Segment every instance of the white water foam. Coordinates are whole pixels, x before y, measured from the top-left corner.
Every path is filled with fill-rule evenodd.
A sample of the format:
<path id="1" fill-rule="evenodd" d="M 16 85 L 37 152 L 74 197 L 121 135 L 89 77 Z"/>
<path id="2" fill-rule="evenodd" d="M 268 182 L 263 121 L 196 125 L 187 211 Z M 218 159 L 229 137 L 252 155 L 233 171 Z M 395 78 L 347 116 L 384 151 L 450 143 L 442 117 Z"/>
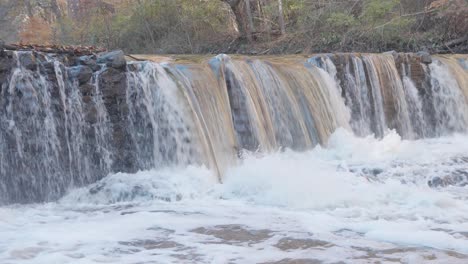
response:
<path id="1" fill-rule="evenodd" d="M 392 130 L 382 139 L 356 137 L 345 130 L 338 130 L 331 138 L 326 148 L 319 147 L 304 153 L 288 151 L 268 155 L 246 154 L 242 163 L 226 173 L 223 184 L 219 184 L 215 175 L 204 167 L 171 168 L 127 174 L 110 175 L 101 181 L 88 187 L 72 191 L 59 202 L 41 205 L 11 206 L 0 208 L 0 263 L 259 263 L 306 259 L 325 262 L 364 263 L 397 261 L 403 263 L 466 263 L 468 259 L 468 194 L 462 173 L 468 170 L 468 137 L 463 135 L 414 141 L 404 141 Z M 430 187 L 428 183 L 439 178 L 437 186 Z"/>

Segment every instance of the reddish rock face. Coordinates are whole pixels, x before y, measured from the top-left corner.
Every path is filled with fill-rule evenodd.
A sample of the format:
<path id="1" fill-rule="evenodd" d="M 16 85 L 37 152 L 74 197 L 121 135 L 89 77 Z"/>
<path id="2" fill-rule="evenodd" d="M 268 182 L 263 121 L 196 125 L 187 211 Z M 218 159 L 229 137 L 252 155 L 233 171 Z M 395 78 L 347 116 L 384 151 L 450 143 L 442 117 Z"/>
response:
<path id="1" fill-rule="evenodd" d="M 96 8 L 100 8 L 100 9 L 110 13 L 114 13 L 115 9 L 113 5 L 105 2 L 101 0 L 67 0 L 67 4 L 68 8 L 70 14 L 72 14 L 73 19 L 78 20 L 84 19 L 90 11 Z"/>

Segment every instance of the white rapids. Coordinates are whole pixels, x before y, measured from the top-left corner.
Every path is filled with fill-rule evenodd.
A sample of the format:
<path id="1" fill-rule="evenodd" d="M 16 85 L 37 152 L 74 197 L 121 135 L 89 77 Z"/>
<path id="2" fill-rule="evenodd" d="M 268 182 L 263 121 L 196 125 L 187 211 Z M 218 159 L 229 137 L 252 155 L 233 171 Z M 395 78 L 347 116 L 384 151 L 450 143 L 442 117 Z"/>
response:
<path id="1" fill-rule="evenodd" d="M 133 263 L 340 263 L 468 263 L 468 178 L 468 137 L 464 135 L 410 141 L 402 140 L 396 132 L 388 131 L 382 139 L 356 137 L 340 128 L 330 138 L 326 147 L 318 147 L 306 152 L 295 152 L 287 150 L 273 154 L 245 153 L 240 164 L 228 170 L 222 184 L 218 183 L 217 176 L 206 168 L 194 166 L 109 175 L 98 183 L 72 191 L 56 203 L 0 206 L 0 263 Z"/>

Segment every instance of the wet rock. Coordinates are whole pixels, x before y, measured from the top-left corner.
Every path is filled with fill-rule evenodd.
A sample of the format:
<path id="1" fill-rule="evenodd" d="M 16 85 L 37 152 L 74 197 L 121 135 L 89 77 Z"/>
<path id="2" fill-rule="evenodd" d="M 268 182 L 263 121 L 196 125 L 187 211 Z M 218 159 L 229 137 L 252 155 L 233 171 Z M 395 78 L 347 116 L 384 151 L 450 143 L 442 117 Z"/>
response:
<path id="1" fill-rule="evenodd" d="M 376 177 L 377 176 L 384 172 L 383 171 L 381 168 L 365 168 L 363 169 L 362 170 L 362 174 L 366 176 Z"/>
<path id="2" fill-rule="evenodd" d="M 93 74 L 93 72 L 90 67 L 79 65 L 81 66 L 71 67 L 69 70 L 70 76 L 75 79 L 77 79 L 80 85 L 82 85 L 88 82 L 91 78 Z"/>
<path id="3" fill-rule="evenodd" d="M 78 64 L 83 65 L 90 66 L 88 65 L 96 64 L 96 58 L 95 60 L 94 56 L 80 56 L 82 57 L 78 57 Z"/>
<path id="4" fill-rule="evenodd" d="M 171 254 L 170 256 L 175 258 L 179 260 L 178 264 L 179 263 L 203 263 L 203 255 L 194 253 L 192 252 L 188 252 L 190 253 L 182 254 Z"/>
<path id="5" fill-rule="evenodd" d="M 55 78 L 55 69 L 54 62 L 50 61 L 49 62 L 45 62 L 41 63 L 40 72 L 43 74 L 49 75 L 53 75 Z"/>
<path id="6" fill-rule="evenodd" d="M 37 62 L 36 58 L 33 53 L 27 52 L 29 53 L 22 53 L 19 57 L 20 65 L 25 68 L 33 71 L 37 69 Z"/>
<path id="7" fill-rule="evenodd" d="M 396 58 L 400 55 L 394 50 L 390 51 L 389 51 L 382 53 L 385 54 L 391 55 L 395 58 Z"/>
<path id="8" fill-rule="evenodd" d="M 468 185 L 468 172 L 464 170 L 460 169 L 452 172 L 448 175 L 439 177 L 435 177 L 427 182 L 429 186 L 434 188 L 452 186 L 464 186 Z"/>
<path id="9" fill-rule="evenodd" d="M 15 51 L 8 50 L 3 51 L 5 52 L 5 56 L 7 56 L 9 58 L 13 58 L 14 52 Z"/>
<path id="10" fill-rule="evenodd" d="M 322 264 L 325 262 L 315 259 L 296 259 L 286 258 L 281 260 L 272 262 L 265 262 L 260 264 Z"/>
<path id="11" fill-rule="evenodd" d="M 143 248 L 147 250 L 160 249 L 178 248 L 183 247 L 183 245 L 179 243 L 173 241 L 165 240 L 151 240 L 147 239 L 149 240 L 140 240 L 128 241 L 130 242 L 122 241 L 118 243 L 121 245 L 128 246 L 132 247 Z"/>
<path id="12" fill-rule="evenodd" d="M 317 248 L 330 247 L 334 245 L 330 243 L 325 241 L 313 239 L 306 239 L 286 238 L 281 238 L 275 246 L 283 251 L 295 250 L 302 249 Z"/>
<path id="13" fill-rule="evenodd" d="M 12 67 L 12 60 L 7 57 L 3 56 L 4 57 L 0 56 L 0 83 L 3 83 L 7 82 L 10 71 Z M 2 85 L 0 85 L 0 95 L 2 91 Z"/>
<path id="14" fill-rule="evenodd" d="M 311 57 L 307 60 L 307 64 L 310 66 L 315 66 L 320 68 L 324 68 L 325 67 L 324 63 L 325 63 L 324 59 L 327 57 L 331 59 L 335 57 L 333 54 L 329 53 L 323 53 L 325 54 L 316 55 Z"/>
<path id="15" fill-rule="evenodd" d="M 382 173 L 384 171 L 380 168 L 375 168 L 371 170 L 372 174 L 375 176 L 376 176 Z"/>
<path id="16" fill-rule="evenodd" d="M 90 96 L 95 94 L 95 86 L 91 84 L 87 83 L 79 86 L 79 90 L 80 90 L 82 95 L 85 96 Z"/>
<path id="17" fill-rule="evenodd" d="M 34 258 L 42 252 L 45 251 L 45 248 L 39 247 L 29 247 L 22 249 L 18 250 L 14 250 L 10 252 L 10 257 L 14 259 L 26 260 L 30 260 Z"/>
<path id="18" fill-rule="evenodd" d="M 88 95 L 84 95 L 82 98 L 83 103 L 86 104 L 92 103 L 93 99 L 93 97 Z"/>
<path id="19" fill-rule="evenodd" d="M 380 259 L 384 259 L 390 261 L 390 262 L 401 263 L 401 259 L 400 259 L 399 255 L 403 255 L 416 254 L 420 255 L 427 259 L 427 253 L 423 251 L 423 249 L 416 247 L 399 247 L 383 249 L 379 249 L 367 247 L 356 246 L 352 246 L 353 249 L 360 251 L 364 254 L 353 259 L 359 260 Z"/>
<path id="20" fill-rule="evenodd" d="M 272 231 L 268 230 L 251 230 L 246 227 L 239 225 L 222 225 L 208 228 L 202 227 L 190 231 L 199 234 L 210 235 L 222 240 L 222 243 L 237 243 L 248 242 L 252 244 L 255 243 L 259 243 L 271 237 Z"/>
<path id="21" fill-rule="evenodd" d="M 102 93 L 104 98 L 112 98 L 116 99 L 119 98 L 126 99 L 126 74 L 112 68 L 109 68 L 103 72 L 100 76 L 100 84 Z"/>
<path id="22" fill-rule="evenodd" d="M 94 186 L 89 189 L 89 193 L 92 195 L 95 195 L 102 191 L 106 186 L 106 184 L 101 182 L 102 183 L 98 183 L 94 185 Z"/>
<path id="23" fill-rule="evenodd" d="M 9 71 L 12 67 L 11 59 L 10 59 L 7 57 L 0 57 L 0 73 Z"/>
<path id="24" fill-rule="evenodd" d="M 101 64 L 105 64 L 109 67 L 111 67 L 117 69 L 124 69 L 126 65 L 125 54 L 120 50 L 116 50 L 118 51 L 114 51 L 106 53 L 100 54 L 98 58 L 97 59 L 97 63 Z"/>
<path id="25" fill-rule="evenodd" d="M 82 56 L 77 59 L 77 63 L 80 65 L 82 65 L 90 67 L 93 71 L 97 71 L 100 70 L 101 67 L 97 64 L 96 57 L 97 56 L 94 55 L 90 56 Z"/>
<path id="26" fill-rule="evenodd" d="M 407 70 L 409 74 L 417 89 L 421 90 L 422 93 L 426 92 L 424 88 L 428 86 L 429 85 L 425 83 L 429 80 L 427 77 L 427 73 L 421 63 L 421 58 L 413 56 L 410 56 L 410 57 L 407 63 Z"/>
<path id="27" fill-rule="evenodd" d="M 129 72 L 133 72 L 138 70 L 138 68 L 137 64 L 128 64 L 128 67 L 127 68 Z"/>
<path id="28" fill-rule="evenodd" d="M 48 56 L 46 54 L 42 53 L 33 52 L 34 56 L 36 59 L 38 65 L 42 64 L 42 63 L 47 61 Z M 59 60 L 62 58 L 56 58 Z"/>
<path id="29" fill-rule="evenodd" d="M 431 187 L 440 187 L 445 185 L 445 183 L 443 179 L 439 177 L 436 177 L 428 181 L 428 185 Z"/>
<path id="30" fill-rule="evenodd" d="M 429 64 L 432 63 L 432 59 L 431 55 L 428 52 L 422 51 L 419 52 L 415 54 L 420 58 L 421 62 L 425 64 Z"/>
<path id="31" fill-rule="evenodd" d="M 74 259 L 82 259 L 86 257 L 84 254 L 80 253 L 68 253 L 70 254 L 66 254 L 66 256 Z"/>
<path id="32" fill-rule="evenodd" d="M 468 60 L 463 58 L 460 58 L 456 60 L 458 61 L 458 62 L 464 70 L 468 71 Z"/>
<path id="33" fill-rule="evenodd" d="M 97 123 L 98 119 L 98 112 L 95 105 L 92 105 L 88 106 L 85 112 L 85 121 L 91 124 L 93 124 Z"/>
<path id="34" fill-rule="evenodd" d="M 115 161 L 112 168 L 116 171 L 129 172 L 129 173 L 136 172 L 137 168 L 136 166 L 137 162 L 134 155 L 134 147 L 128 139 L 130 136 L 127 130 L 126 118 L 128 115 L 128 106 L 126 102 L 126 89 L 127 85 L 126 72 L 112 68 L 108 68 L 104 72 L 100 74 L 99 83 L 105 107 L 107 111 L 110 123 L 112 124 L 112 136 L 113 144 L 116 149 Z"/>
<path id="35" fill-rule="evenodd" d="M 4 50 L 5 42 L 2 40 L 0 40 L 0 56 L 4 56 L 5 52 Z"/>

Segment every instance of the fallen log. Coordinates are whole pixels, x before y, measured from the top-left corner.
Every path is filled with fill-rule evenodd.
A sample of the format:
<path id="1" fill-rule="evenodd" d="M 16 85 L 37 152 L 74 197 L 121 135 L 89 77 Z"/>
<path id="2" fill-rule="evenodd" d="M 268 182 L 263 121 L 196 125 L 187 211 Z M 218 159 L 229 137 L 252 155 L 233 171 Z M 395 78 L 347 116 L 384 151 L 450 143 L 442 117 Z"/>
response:
<path id="1" fill-rule="evenodd" d="M 51 45 L 25 44 L 6 44 L 2 46 L 5 50 L 24 51 L 34 51 L 46 53 L 67 54 L 78 56 L 90 55 L 102 52 L 106 52 L 106 49 L 93 46 L 73 46 Z"/>
<path id="2" fill-rule="evenodd" d="M 456 46 L 463 43 L 468 41 L 468 36 L 467 36 L 460 38 L 449 41 L 445 43 L 445 46 L 450 47 Z"/>

